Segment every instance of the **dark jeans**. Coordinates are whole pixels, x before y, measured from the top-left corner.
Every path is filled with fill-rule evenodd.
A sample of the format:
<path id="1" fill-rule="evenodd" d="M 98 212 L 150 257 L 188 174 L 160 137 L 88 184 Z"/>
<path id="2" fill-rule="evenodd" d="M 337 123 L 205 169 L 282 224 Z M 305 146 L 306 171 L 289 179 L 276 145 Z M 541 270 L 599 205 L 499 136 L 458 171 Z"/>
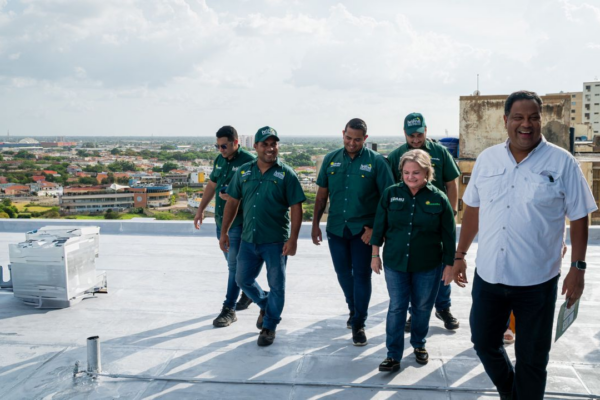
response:
<path id="1" fill-rule="evenodd" d="M 512 393 L 513 399 L 530 400 L 543 399 L 546 383 L 547 373 L 546 369 L 549 359 L 551 344 L 554 313 L 557 296 L 557 288 L 558 276 L 541 284 L 530 286 L 510 286 L 499 284 L 490 284 L 481 279 L 476 271 L 473 283 L 472 296 L 473 301 L 470 317 L 470 323 L 474 347 L 488 375 L 497 388 L 499 392 Z M 520 333 L 515 343 L 516 367 L 514 368 L 504 348 L 503 335 L 506 329 L 506 322 L 513 310 Z"/>
<path id="2" fill-rule="evenodd" d="M 387 356 L 401 361 L 404 348 L 404 326 L 406 322 L 409 299 L 412 299 L 413 311 L 411 329 L 411 345 L 415 348 L 424 348 L 429 327 L 429 322 L 435 299 L 437 286 L 441 278 L 441 270 L 437 268 L 422 272 L 400 272 L 384 266 L 386 284 L 390 299 L 386 322 L 386 344 L 388 351 Z"/>
<path id="3" fill-rule="evenodd" d="M 364 230 L 358 234 L 353 236 L 348 228 L 345 228 L 343 238 L 327 232 L 328 243 L 332 259 L 339 283 L 344 294 L 350 312 L 354 312 L 352 326 L 356 328 L 363 327 L 368 315 L 368 309 L 372 291 L 371 280 L 372 271 L 370 266 L 371 262 L 372 247 L 364 243 L 361 239 Z"/>
<path id="4" fill-rule="evenodd" d="M 223 253 L 227 261 L 229 274 L 228 277 L 226 296 L 223 306 L 233 309 L 235 308 L 238 297 L 240 293 L 240 289 L 236 283 L 235 279 L 237 266 L 237 257 L 241 243 L 242 225 L 239 225 L 230 229 L 229 232 L 230 245 L 228 253 Z M 220 239 L 221 233 L 221 229 L 217 224 L 216 233 L 217 239 Z"/>
<path id="5" fill-rule="evenodd" d="M 236 281 L 239 286 L 253 301 L 261 310 L 265 310 L 265 314 L 262 327 L 274 331 L 281 320 L 281 316 L 284 305 L 285 297 L 286 269 L 287 257 L 282 254 L 284 243 L 260 244 L 249 243 L 242 240 L 238 257 Z M 266 293 L 255 280 L 261 272 L 263 264 L 266 264 L 267 274 L 267 279 L 270 291 Z"/>

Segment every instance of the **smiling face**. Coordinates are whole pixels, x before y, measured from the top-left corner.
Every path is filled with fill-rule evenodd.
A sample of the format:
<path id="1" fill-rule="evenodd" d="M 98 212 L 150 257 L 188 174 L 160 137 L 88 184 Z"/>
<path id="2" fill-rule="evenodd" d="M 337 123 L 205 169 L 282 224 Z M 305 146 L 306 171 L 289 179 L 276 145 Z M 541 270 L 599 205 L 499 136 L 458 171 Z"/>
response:
<path id="1" fill-rule="evenodd" d="M 238 141 L 236 140 L 232 142 L 231 143 L 227 137 L 223 137 L 221 138 L 217 138 L 216 142 L 219 147 L 218 148 L 219 151 L 224 158 L 229 159 L 234 155 L 238 148 Z M 224 149 L 223 146 L 227 146 Z"/>
<path id="2" fill-rule="evenodd" d="M 352 158 L 361 151 L 368 136 L 369 135 L 365 135 L 364 131 L 358 129 L 354 129 L 348 126 L 344 132 L 343 130 L 343 137 L 344 147 L 349 156 Z"/>
<path id="3" fill-rule="evenodd" d="M 271 164 L 275 162 L 277 158 L 278 154 L 278 141 L 272 137 L 262 141 L 254 144 L 254 147 L 257 153 L 257 156 L 260 161 L 267 164 Z"/>
<path id="4" fill-rule="evenodd" d="M 537 146 L 541 140 L 542 121 L 541 120 L 541 111 L 538 103 L 534 100 L 525 99 L 515 101 L 512 105 L 509 115 L 504 117 L 505 125 L 510 141 L 510 149 L 513 154 L 527 154 Z"/>
<path id="5" fill-rule="evenodd" d="M 425 142 L 427 135 L 427 129 L 425 126 L 424 133 L 422 133 L 416 132 L 411 135 L 407 135 L 405 130 L 405 132 L 406 140 L 409 146 L 414 149 L 419 149 L 425 146 Z"/>
<path id="6" fill-rule="evenodd" d="M 402 169 L 402 179 L 406 186 L 413 191 L 418 190 L 423 187 L 427 184 L 427 170 L 421 167 L 417 162 L 411 161 L 406 161 Z"/>

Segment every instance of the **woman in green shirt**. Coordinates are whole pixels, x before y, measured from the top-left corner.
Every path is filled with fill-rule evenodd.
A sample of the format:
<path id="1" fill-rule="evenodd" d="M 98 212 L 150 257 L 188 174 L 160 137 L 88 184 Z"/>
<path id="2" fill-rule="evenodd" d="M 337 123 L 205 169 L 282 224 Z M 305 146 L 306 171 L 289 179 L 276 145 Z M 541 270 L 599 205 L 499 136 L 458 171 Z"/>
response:
<path id="1" fill-rule="evenodd" d="M 411 342 L 417 362 L 425 365 L 428 361 L 428 354 L 425 348 L 426 337 L 429 327 L 429 321 L 442 276 L 443 268 L 451 268 L 454 262 L 456 236 L 453 210 L 445 194 L 430 183 L 434 178 L 434 171 L 428 154 L 422 150 L 411 150 L 402 156 L 399 167 L 403 181 L 387 188 L 384 192 L 378 205 L 371 241 L 372 247 L 372 270 L 379 275 L 383 268 L 390 300 L 386 323 L 386 344 L 388 351 L 386 359 L 379 366 L 380 371 L 399 371 L 404 345 L 404 327 L 406 320 L 409 300 L 412 304 Z M 383 267 L 379 252 L 385 240 L 383 252 Z"/>

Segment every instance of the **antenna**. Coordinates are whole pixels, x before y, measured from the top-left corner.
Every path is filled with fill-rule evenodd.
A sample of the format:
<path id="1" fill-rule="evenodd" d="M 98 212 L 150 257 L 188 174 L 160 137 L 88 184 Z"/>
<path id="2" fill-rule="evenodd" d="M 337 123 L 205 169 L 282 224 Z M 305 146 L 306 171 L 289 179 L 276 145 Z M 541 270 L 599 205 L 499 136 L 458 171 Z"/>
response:
<path id="1" fill-rule="evenodd" d="M 476 91 L 473 92 L 473 96 L 478 96 L 480 95 L 479 86 L 479 74 L 477 74 L 477 86 Z"/>

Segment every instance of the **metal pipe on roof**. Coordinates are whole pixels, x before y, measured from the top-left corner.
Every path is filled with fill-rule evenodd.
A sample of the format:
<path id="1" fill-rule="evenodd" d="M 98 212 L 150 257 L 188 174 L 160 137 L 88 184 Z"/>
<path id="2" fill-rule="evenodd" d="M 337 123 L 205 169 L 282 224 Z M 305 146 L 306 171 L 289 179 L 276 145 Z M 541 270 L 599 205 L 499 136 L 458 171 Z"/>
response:
<path id="1" fill-rule="evenodd" d="M 145 375 L 120 374 L 93 372 L 88 371 L 87 374 L 93 377 L 105 377 L 119 379 L 130 379 L 154 381 L 162 381 L 184 383 L 214 383 L 219 384 L 264 385 L 295 386 L 324 387 L 333 388 L 338 387 L 343 388 L 347 387 L 356 388 L 391 390 L 437 391 L 444 392 L 457 392 L 487 394 L 498 394 L 496 390 L 489 389 L 467 388 L 443 386 L 396 385 L 392 384 L 341 383 L 321 382 L 303 382 L 281 381 L 238 380 L 170 377 Z M 600 395 L 577 393 L 555 392 L 546 392 L 545 396 L 556 396 L 562 398 L 573 398 L 600 399 Z"/>
<path id="2" fill-rule="evenodd" d="M 100 344 L 100 340 L 99 336 L 94 336 L 87 338 L 87 373 L 101 373 L 101 365 Z"/>

